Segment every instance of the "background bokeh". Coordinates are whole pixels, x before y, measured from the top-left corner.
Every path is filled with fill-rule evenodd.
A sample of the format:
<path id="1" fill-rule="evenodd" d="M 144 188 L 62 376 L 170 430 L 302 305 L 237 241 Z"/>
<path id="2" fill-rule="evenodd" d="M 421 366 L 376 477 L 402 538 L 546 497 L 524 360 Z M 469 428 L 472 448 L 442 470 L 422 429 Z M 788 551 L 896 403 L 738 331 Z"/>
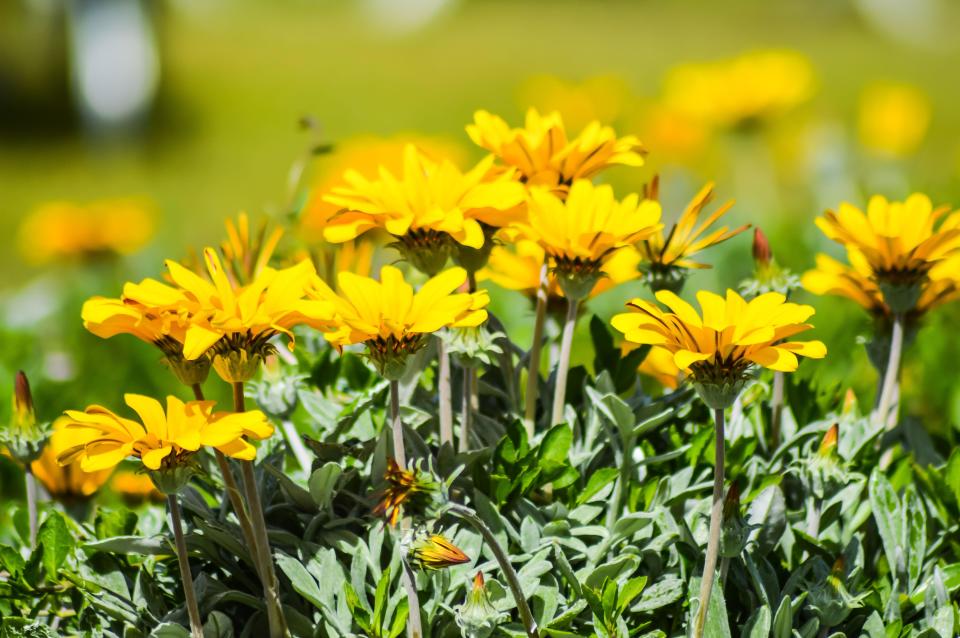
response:
<path id="1" fill-rule="evenodd" d="M 595 117 L 642 138 L 651 153 L 643 169 L 616 169 L 604 175 L 623 193 L 638 189 L 659 171 L 666 218 L 672 220 L 706 180 L 716 181 L 719 200 L 737 199 L 728 223 L 762 226 L 779 262 L 799 274 L 812 266 L 816 251 L 840 254 L 813 226 L 813 217 L 844 199 L 861 205 L 872 192 L 898 198 L 919 189 L 938 202 L 960 203 L 960 86 L 952 79 L 960 63 L 960 6 L 935 0 L 804 0 L 715 2 L 471 0 L 253 1 L 0 0 L 0 380 L 22 367 L 33 378 L 41 417 L 95 401 L 116 406 L 123 391 L 161 392 L 174 386 L 153 350 L 131 339 L 100 340 L 82 331 L 78 315 L 82 299 L 93 294 L 118 295 L 122 282 L 159 274 L 163 261 L 223 238 L 223 219 L 242 210 L 283 220 L 304 198 L 294 176 L 304 168 L 301 185 L 325 187 L 343 167 L 343 152 L 412 137 L 444 148 L 464 164 L 482 157 L 463 132 L 475 109 L 485 108 L 519 124 L 528 106 L 560 109 L 572 130 Z M 809 65 L 809 84 L 793 105 L 748 121 L 704 124 L 670 104 L 667 80 L 679 65 L 723 60 L 756 50 L 792 50 Z M 931 432 L 949 433 L 960 416 L 956 369 L 960 343 L 955 336 L 960 310 L 950 305 L 934 312 L 907 355 L 903 389 Z M 147 243 L 124 255 L 44 253 L 44 238 L 61 233 L 68 244 L 77 230 L 24 221 L 50 202 L 87 202 L 121 198 L 148 215 Z M 826 385 L 851 386 L 869 401 L 877 381 L 858 340 L 871 324 L 851 301 L 798 295 L 817 306 L 817 333 L 830 347 L 829 358 L 800 368 Z M 716 268 L 696 275 L 685 289 L 735 287 L 753 268 L 746 232 L 704 255 Z M 527 343 L 532 310 L 519 294 L 496 290 L 493 307 L 519 343 Z M 592 300 L 590 310 L 608 317 L 630 296 L 647 292 L 632 282 Z M 307 162 L 310 148 L 329 145 L 335 150 Z M 589 363 L 588 339 L 580 339 L 576 359 Z M 759 76 L 759 87 L 784 79 Z M 702 96 L 707 106 L 724 96 Z"/>

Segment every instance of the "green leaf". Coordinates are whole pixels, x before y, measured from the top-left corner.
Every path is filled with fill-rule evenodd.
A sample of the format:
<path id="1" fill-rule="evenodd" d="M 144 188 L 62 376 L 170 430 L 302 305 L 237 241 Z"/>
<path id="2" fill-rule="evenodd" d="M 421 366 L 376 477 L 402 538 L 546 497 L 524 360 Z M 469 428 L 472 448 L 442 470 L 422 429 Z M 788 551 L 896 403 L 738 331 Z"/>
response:
<path id="1" fill-rule="evenodd" d="M 592 473 L 586 485 L 577 498 L 576 503 L 580 505 L 587 502 L 602 489 L 607 485 L 616 479 L 619 472 L 616 468 L 600 468 Z"/>
<path id="2" fill-rule="evenodd" d="M 322 594 L 315 579 L 298 560 L 286 554 L 275 553 L 277 564 L 283 572 L 290 580 L 293 587 L 297 592 L 316 607 L 322 611 L 325 607 Z"/>
<path id="3" fill-rule="evenodd" d="M 375 594 L 373 616 L 372 621 L 375 627 L 379 629 L 384 627 L 385 615 L 388 599 L 391 574 L 389 567 L 384 570 L 384 572 L 378 582 Z"/>
<path id="4" fill-rule="evenodd" d="M 308 482 L 309 492 L 318 508 L 322 510 L 329 508 L 334 489 L 342 473 L 342 470 L 339 463 L 333 462 L 328 462 L 312 473 Z"/>
<path id="5" fill-rule="evenodd" d="M 902 541 L 901 534 L 903 513 L 898 499 L 888 479 L 879 469 L 875 468 L 871 474 L 868 483 L 869 498 L 873 514 L 892 576 L 895 581 L 905 565 L 899 565 L 897 558 L 898 554 L 904 558 L 907 550 Z"/>
<path id="6" fill-rule="evenodd" d="M 42 562 L 48 580 L 56 580 L 58 572 L 70 552 L 74 547 L 74 541 L 62 516 L 57 512 L 51 512 L 40 527 L 37 537 L 38 544 L 42 546 Z"/>
<path id="7" fill-rule="evenodd" d="M 744 625 L 741 635 L 745 638 L 769 638 L 772 621 L 772 615 L 769 606 L 764 606 L 757 609 L 750 617 Z"/>
<path id="8" fill-rule="evenodd" d="M 150 537 L 128 536 L 117 536 L 83 544 L 81 548 L 85 550 L 122 554 L 161 555 L 171 555 L 173 550 L 165 537 L 160 536 Z"/>
<path id="9" fill-rule="evenodd" d="M 617 599 L 617 611 L 622 613 L 643 590 L 647 582 L 647 576 L 640 576 L 629 580 L 621 587 Z"/>
<path id="10" fill-rule="evenodd" d="M 219 611 L 213 611 L 208 615 L 207 620 L 203 627 L 204 638 L 233 638 L 234 634 L 233 624 L 227 615 Z"/>
<path id="11" fill-rule="evenodd" d="M 905 517 L 904 524 L 906 528 L 904 535 L 909 544 L 909 550 L 907 558 L 908 593 L 914 591 L 921 583 L 923 563 L 926 555 L 926 511 L 921 500 L 911 488 L 903 501 L 906 512 L 910 514 Z"/>
<path id="12" fill-rule="evenodd" d="M 177 624 L 168 622 L 164 622 L 156 626 L 149 635 L 149 638 L 190 638 L 190 633 L 184 626 Z"/>
<path id="13" fill-rule="evenodd" d="M 567 425 L 558 425 L 549 430 L 542 440 L 538 450 L 538 458 L 540 466 L 546 469 L 566 464 L 568 459 L 568 454 L 572 440 L 572 432 Z"/>
<path id="14" fill-rule="evenodd" d="M 792 638 L 793 634 L 793 611 L 790 596 L 784 596 L 781 600 L 774 618 L 772 638 Z"/>
<path id="15" fill-rule="evenodd" d="M 674 603 L 682 598 L 684 590 L 684 580 L 668 575 L 657 580 L 644 590 L 639 602 L 632 607 L 631 611 L 640 613 L 653 611 Z"/>

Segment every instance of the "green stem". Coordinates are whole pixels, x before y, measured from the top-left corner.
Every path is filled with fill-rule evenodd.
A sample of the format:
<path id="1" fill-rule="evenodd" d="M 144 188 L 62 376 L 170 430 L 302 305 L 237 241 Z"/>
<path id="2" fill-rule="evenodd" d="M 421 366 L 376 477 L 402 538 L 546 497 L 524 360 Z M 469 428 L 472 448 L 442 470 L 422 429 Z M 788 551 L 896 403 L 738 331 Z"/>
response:
<path id="1" fill-rule="evenodd" d="M 203 638 L 203 628 L 188 558 L 188 553 L 182 527 L 180 508 L 175 494 L 168 494 L 167 499 L 172 521 L 176 549 L 185 599 L 190 625 L 192 638 Z"/>
<path id="2" fill-rule="evenodd" d="M 773 374 L 773 381 L 771 403 L 771 430 L 770 434 L 771 444 L 771 450 L 776 450 L 780 444 L 783 407 L 784 409 L 785 373 L 776 370 Z"/>
<path id="3" fill-rule="evenodd" d="M 528 439 L 532 439 L 535 431 L 535 420 L 538 395 L 541 352 L 547 307 L 549 282 L 548 277 L 548 267 L 545 262 L 540 269 L 540 284 L 537 291 L 536 310 L 532 343 L 529 351 L 528 372 L 526 384 L 524 422 L 526 427 Z"/>
<path id="4" fill-rule="evenodd" d="M 897 419 L 895 414 L 891 414 L 892 403 L 898 381 L 903 344 L 904 324 L 903 316 L 899 314 L 894 317 L 888 363 L 885 374 L 877 412 L 878 417 L 886 430 L 890 430 L 896 425 Z"/>
<path id="5" fill-rule="evenodd" d="M 420 604 L 414 576 L 404 556 L 401 560 L 403 566 L 402 581 L 408 600 L 408 607 L 409 615 L 407 625 L 407 638 L 422 638 L 423 634 Z M 393 436 L 394 456 L 396 463 L 406 470 L 406 459 L 405 446 L 400 411 L 399 382 L 391 379 L 390 388 L 390 419 Z M 411 523 L 409 517 L 404 517 L 401 521 L 401 530 L 403 534 L 408 533 Z"/>
<path id="6" fill-rule="evenodd" d="M 450 359 L 443 339 L 437 334 L 438 364 L 438 377 L 437 382 L 438 386 L 439 408 L 440 440 L 441 445 L 445 443 L 453 444 L 453 416 L 451 392 L 452 383 L 451 378 Z"/>
<path id="7" fill-rule="evenodd" d="M 561 348 L 557 371 L 554 399 L 552 408 L 551 425 L 556 425 L 562 422 L 564 418 L 565 397 L 570 361 L 573 337 L 575 329 L 579 301 L 574 299 L 568 299 L 567 312 L 565 320 L 561 343 Z"/>
<path id="8" fill-rule="evenodd" d="M 25 473 L 25 488 L 28 513 L 29 540 L 31 549 L 36 547 L 38 528 L 38 502 L 37 504 L 38 488 L 36 478 L 31 470 L 30 463 L 27 463 Z"/>
<path id="9" fill-rule="evenodd" d="M 294 424 L 288 419 L 281 419 L 281 431 L 290 449 L 302 470 L 309 476 L 312 466 L 312 460 L 309 452 L 303 442 Z"/>
<path id="10" fill-rule="evenodd" d="M 451 502 L 448 506 L 450 512 L 456 515 L 473 526 L 482 536 L 493 552 L 503 574 L 507 581 L 515 600 L 525 630 L 529 638 L 539 638 L 539 631 L 521 586 L 518 575 L 511 563 L 509 557 L 499 543 L 491 530 L 473 510 L 466 506 Z"/>
<path id="11" fill-rule="evenodd" d="M 289 634 L 278 593 L 278 583 L 261 501 L 254 472 L 254 465 L 252 461 L 244 461 L 240 463 L 246 501 L 249 505 L 253 537 L 257 548 L 256 552 L 260 567 L 259 572 L 263 586 L 270 634 L 270 638 L 283 638 Z M 233 386 L 233 393 L 235 412 L 245 412 L 243 382 L 235 382 Z"/>
<path id="12" fill-rule="evenodd" d="M 710 519 L 709 533 L 707 551 L 701 585 L 699 604 L 692 638 L 702 638 L 706 622 L 710 599 L 714 582 L 719 549 L 723 509 L 724 491 L 724 409 L 714 409 L 715 423 L 715 459 L 713 497 Z"/>

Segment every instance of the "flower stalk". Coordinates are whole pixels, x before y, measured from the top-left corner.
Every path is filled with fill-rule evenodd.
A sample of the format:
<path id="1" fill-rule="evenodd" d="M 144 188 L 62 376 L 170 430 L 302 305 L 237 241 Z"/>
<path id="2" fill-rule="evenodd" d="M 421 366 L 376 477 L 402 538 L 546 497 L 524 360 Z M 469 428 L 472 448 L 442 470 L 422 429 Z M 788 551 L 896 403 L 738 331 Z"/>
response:
<path id="1" fill-rule="evenodd" d="M 38 487 L 36 478 L 32 472 L 30 464 L 25 465 L 25 488 L 28 511 L 28 521 L 30 548 L 36 547 L 38 528 Z"/>
<path id="2" fill-rule="evenodd" d="M 477 370 L 473 367 L 465 367 L 463 370 L 463 378 L 461 424 L 461 429 L 459 447 L 459 452 L 467 452 L 470 448 L 469 438 L 472 427 L 472 418 L 474 406 L 476 400 Z"/>
<path id="3" fill-rule="evenodd" d="M 561 348 L 557 371 L 555 391 L 552 409 L 551 425 L 556 425 L 563 421 L 567 380 L 569 371 L 573 337 L 575 329 L 579 304 L 579 300 L 572 298 L 568 298 L 568 303 L 561 343 Z"/>
<path id="4" fill-rule="evenodd" d="M 260 564 L 258 570 L 263 586 L 270 633 L 270 638 L 284 638 L 288 633 L 286 623 L 278 593 L 278 583 L 274 567 L 266 525 L 252 461 L 242 461 L 241 471 L 246 500 L 250 508 L 250 521 L 256 556 L 255 560 Z M 235 413 L 245 412 L 243 382 L 236 382 L 232 384 Z"/>
<path id="5" fill-rule="evenodd" d="M 539 286 L 537 290 L 537 296 L 533 337 L 529 352 L 528 373 L 526 384 L 524 422 L 526 427 L 528 439 L 533 438 L 539 385 L 539 375 L 541 352 L 546 316 L 548 296 L 548 266 L 546 262 L 541 266 Z"/>
<path id="6" fill-rule="evenodd" d="M 178 503 L 176 494 L 167 494 L 167 500 L 172 522 L 176 550 L 184 593 L 186 609 L 188 613 L 192 638 L 203 638 L 203 628 L 189 563 L 185 538 L 183 533 L 180 508 Z"/>
<path id="7" fill-rule="evenodd" d="M 904 328 L 904 319 L 903 314 L 898 313 L 894 317 L 888 363 L 884 378 L 877 410 L 877 415 L 887 431 L 897 424 L 895 415 L 891 415 L 891 411 L 898 381 L 903 344 Z"/>
<path id="8" fill-rule="evenodd" d="M 449 511 L 468 523 L 478 531 L 491 548 L 515 600 L 522 623 L 527 634 L 528 638 L 540 638 L 539 630 L 524 594 L 517 573 L 510 562 L 509 557 L 496 539 L 493 533 L 472 509 L 463 505 L 451 502 L 448 506 Z"/>
<path id="9" fill-rule="evenodd" d="M 782 417 L 784 406 L 785 384 L 785 374 L 781 371 L 775 371 L 773 374 L 773 380 L 771 402 L 771 449 L 776 449 L 780 444 L 782 421 Z"/>
<path id="10" fill-rule="evenodd" d="M 452 383 L 451 375 L 450 358 L 443 340 L 440 336 L 436 337 L 438 357 L 438 381 L 440 439 L 441 445 L 445 443 L 453 444 L 453 417 L 451 389 Z"/>
<path id="11" fill-rule="evenodd" d="M 402 580 L 408 600 L 409 615 L 407 625 L 407 638 L 422 638 L 423 634 L 420 604 L 414 576 L 405 556 L 402 560 L 403 567 Z M 390 416 L 391 428 L 393 436 L 394 458 L 399 466 L 405 469 L 407 465 L 401 416 L 400 415 L 399 380 L 390 380 Z M 401 530 L 405 534 L 410 530 L 410 518 L 404 517 L 401 521 Z"/>
<path id="12" fill-rule="evenodd" d="M 714 582 L 719 550 L 724 500 L 724 410 L 717 407 L 714 411 L 715 425 L 715 460 L 713 494 L 708 540 L 707 551 L 701 585 L 698 609 L 694 627 L 693 638 L 702 638 L 704 631 L 710 599 Z"/>

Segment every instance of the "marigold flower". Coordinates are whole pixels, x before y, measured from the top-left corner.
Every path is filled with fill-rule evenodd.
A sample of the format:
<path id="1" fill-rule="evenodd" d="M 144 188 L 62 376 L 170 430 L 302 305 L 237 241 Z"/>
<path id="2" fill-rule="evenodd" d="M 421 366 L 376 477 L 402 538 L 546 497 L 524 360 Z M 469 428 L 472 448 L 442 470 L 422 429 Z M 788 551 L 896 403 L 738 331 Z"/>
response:
<path id="1" fill-rule="evenodd" d="M 132 199 L 104 199 L 85 204 L 62 201 L 51 202 L 41 205 L 23 221 L 19 233 L 20 250 L 30 262 L 39 264 L 58 259 L 88 259 L 111 254 L 130 254 L 135 252 L 148 241 L 153 231 L 153 215 L 148 205 L 143 202 Z"/>
<path id="2" fill-rule="evenodd" d="M 85 472 L 77 463 L 61 466 L 57 461 L 57 455 L 52 445 L 47 445 L 44 449 L 39 458 L 31 463 L 30 468 L 34 476 L 39 480 L 51 497 L 62 502 L 70 503 L 86 499 L 92 496 L 106 483 L 112 472 L 112 467 L 92 472 Z M 60 425 L 55 423 L 54 428 L 59 429 Z"/>
<path id="3" fill-rule="evenodd" d="M 401 516 L 402 508 L 411 506 L 416 510 L 422 509 L 428 504 L 434 493 L 438 491 L 439 486 L 431 475 L 416 468 L 409 469 L 400 467 L 394 458 L 389 458 L 386 472 L 384 477 L 387 485 L 380 494 L 379 499 L 373 511 L 375 516 L 385 516 L 391 526 L 396 526 Z"/>
<path id="4" fill-rule="evenodd" d="M 339 273 L 339 295 L 324 282 L 315 276 L 313 296 L 334 306 L 336 318 L 335 324 L 328 328 L 320 328 L 329 342 L 339 349 L 346 345 L 364 343 L 371 359 L 381 373 L 393 378 L 402 373 L 407 357 L 424 345 L 423 336 L 446 327 L 476 327 L 487 319 L 486 306 L 490 300 L 486 292 L 460 293 L 454 292 L 468 279 L 464 268 L 451 268 L 428 280 L 416 294 L 397 267 L 385 266 L 380 271 L 380 281 L 346 272 Z"/>
<path id="5" fill-rule="evenodd" d="M 442 534 L 431 534 L 423 536 L 419 536 L 411 543 L 408 556 L 412 563 L 423 569 L 436 570 L 470 562 L 470 558 Z"/>
<path id="6" fill-rule="evenodd" d="M 645 151 L 639 140 L 633 136 L 618 137 L 612 128 L 603 126 L 596 120 L 587 125 L 578 136 L 569 139 L 561 115 L 556 112 L 543 116 L 534 108 L 527 110 L 525 127 L 511 129 L 503 119 L 481 109 L 474 114 L 474 123 L 467 126 L 467 133 L 477 145 L 489 151 L 505 165 L 517 170 L 519 180 L 530 186 L 543 186 L 555 191 L 562 198 L 575 180 L 590 178 L 600 171 L 613 165 L 642 166 Z"/>
<path id="7" fill-rule="evenodd" d="M 695 254 L 729 239 L 748 228 L 749 223 L 732 230 L 725 226 L 709 230 L 734 204 L 732 200 L 725 203 L 700 221 L 704 209 L 714 198 L 714 183 L 707 184 L 696 194 L 666 235 L 660 230 L 637 245 L 644 262 L 642 268 L 647 272 L 647 282 L 654 290 L 667 289 L 678 293 L 685 280 L 684 270 L 709 268 L 709 265 L 697 262 L 691 259 Z M 644 195 L 649 200 L 659 200 L 659 178 L 655 177 L 646 187 Z"/>
<path id="8" fill-rule="evenodd" d="M 795 370 L 798 365 L 797 356 L 823 358 L 827 350 L 821 341 L 784 341 L 813 327 L 805 321 L 814 313 L 813 307 L 786 302 L 784 295 L 772 292 L 761 295 L 747 302 L 733 290 L 728 290 L 726 298 L 706 291 L 697 292 L 697 297 L 703 312 L 703 317 L 689 304 L 670 291 L 656 292 L 656 299 L 671 310 L 666 312 L 656 305 L 641 299 L 634 299 L 627 304 L 633 311 L 613 316 L 612 324 L 629 342 L 663 347 L 673 353 L 674 363 L 682 370 L 688 371 L 701 394 L 711 407 L 722 407 L 720 399 L 733 400 L 747 378 L 748 371 L 755 365 L 786 372 Z M 715 402 L 704 394 L 715 391 L 723 395 Z"/>
<path id="9" fill-rule="evenodd" d="M 922 142 L 928 128 L 931 116 L 931 109 L 928 97 L 918 88 L 907 84 L 875 83 L 866 88 L 860 98 L 858 125 L 860 143 L 869 150 L 878 154 L 894 157 L 901 157 L 911 155 Z"/>
<path id="10" fill-rule="evenodd" d="M 758 123 L 786 112 L 809 99 L 813 95 L 815 80 L 812 65 L 803 55 L 793 51 L 772 50 L 746 53 L 730 59 L 701 63 L 689 63 L 676 66 L 667 75 L 664 87 L 664 102 L 669 106 L 711 125 L 723 127 L 740 127 Z"/>
<path id="11" fill-rule="evenodd" d="M 344 209 L 328 222 L 324 231 L 325 238 L 334 244 L 349 241 L 371 229 L 382 228 L 399 240 L 397 247 L 421 272 L 432 275 L 442 268 L 454 247 L 454 243 L 476 249 L 483 247 L 489 238 L 483 227 L 502 227 L 515 220 L 522 211 L 526 191 L 507 174 L 490 176 L 493 158 L 486 159 L 464 174 L 449 160 L 433 161 L 409 144 L 404 151 L 403 175 L 398 177 L 382 166 L 377 179 L 371 180 L 354 171 L 349 171 L 343 176 L 347 185 L 335 188 L 324 199 Z"/>
<path id="12" fill-rule="evenodd" d="M 522 235 L 539 243 L 545 252 L 566 296 L 581 300 L 588 295 L 602 274 L 602 266 L 615 251 L 649 237 L 660 229 L 660 206 L 656 201 L 642 200 L 635 193 L 619 201 L 615 199 L 612 188 L 607 185 L 596 186 L 587 180 L 577 180 L 572 186 L 566 199 L 562 200 L 547 190 L 532 189 L 529 205 L 529 220 L 516 225 Z"/>
<path id="13" fill-rule="evenodd" d="M 846 246 L 851 259 L 859 259 L 856 254 L 861 255 L 870 272 L 870 278 L 882 289 L 887 305 L 896 313 L 908 312 L 913 309 L 934 266 L 948 257 L 960 253 L 960 212 L 954 212 L 938 224 L 949 209 L 945 207 L 934 209 L 928 197 L 920 193 L 909 196 L 904 202 L 892 202 L 881 196 L 875 196 L 870 199 L 866 213 L 846 202 L 840 205 L 838 212 L 828 211 L 815 222 L 826 236 Z"/>
<path id="14" fill-rule="evenodd" d="M 214 447 L 225 455 L 244 460 L 254 460 L 257 450 L 244 437 L 260 440 L 269 437 L 274 429 L 262 412 L 255 410 L 239 413 L 213 412 L 214 401 L 191 401 L 186 403 L 173 396 L 168 396 L 166 410 L 156 399 L 136 394 L 126 394 L 125 401 L 139 416 L 139 421 L 124 418 L 101 406 L 92 405 L 84 411 L 68 410 L 60 429 L 55 432 L 52 441 L 59 464 L 66 465 L 77 462 L 84 471 L 93 472 L 113 467 L 129 456 L 139 458 L 148 470 L 172 469 L 187 462 L 190 456 L 204 446 Z"/>

